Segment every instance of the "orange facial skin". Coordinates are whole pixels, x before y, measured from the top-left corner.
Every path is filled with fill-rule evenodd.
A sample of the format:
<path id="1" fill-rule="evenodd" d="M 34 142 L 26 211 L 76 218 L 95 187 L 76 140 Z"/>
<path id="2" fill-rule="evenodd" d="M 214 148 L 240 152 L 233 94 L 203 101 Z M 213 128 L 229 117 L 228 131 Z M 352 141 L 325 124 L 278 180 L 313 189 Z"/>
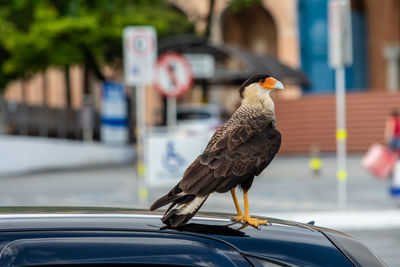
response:
<path id="1" fill-rule="evenodd" d="M 277 80 L 271 77 L 266 78 L 264 81 L 261 81 L 259 82 L 262 87 L 266 89 L 273 89 L 276 87 L 274 86 L 277 81 Z"/>

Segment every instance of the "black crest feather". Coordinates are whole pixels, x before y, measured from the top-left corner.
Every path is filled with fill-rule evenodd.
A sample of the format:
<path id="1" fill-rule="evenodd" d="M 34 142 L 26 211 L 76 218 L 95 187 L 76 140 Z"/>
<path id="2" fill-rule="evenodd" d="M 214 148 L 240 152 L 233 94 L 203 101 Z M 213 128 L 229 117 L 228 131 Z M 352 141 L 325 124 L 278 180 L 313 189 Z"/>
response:
<path id="1" fill-rule="evenodd" d="M 241 99 L 242 97 L 243 99 L 243 93 L 246 87 L 251 84 L 257 82 L 258 82 L 267 78 L 271 76 L 264 74 L 254 74 L 242 84 L 239 91 Z"/>

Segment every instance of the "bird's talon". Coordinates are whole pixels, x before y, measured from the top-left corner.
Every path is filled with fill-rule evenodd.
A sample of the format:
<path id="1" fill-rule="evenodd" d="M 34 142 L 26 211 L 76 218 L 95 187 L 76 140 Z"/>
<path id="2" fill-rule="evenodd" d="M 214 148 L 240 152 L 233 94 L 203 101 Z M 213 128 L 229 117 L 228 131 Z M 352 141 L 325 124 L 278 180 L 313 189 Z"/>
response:
<path id="1" fill-rule="evenodd" d="M 232 219 L 233 221 L 245 223 L 255 227 L 257 228 L 261 227 L 258 225 L 263 225 L 268 224 L 270 223 L 266 220 L 261 220 L 254 218 L 249 217 L 251 216 L 246 216 L 242 215 L 240 216 L 236 216 L 233 218 Z"/>
<path id="2" fill-rule="evenodd" d="M 239 215 L 234 217 L 230 220 L 238 222 L 243 222 L 245 220 L 245 216 L 243 215 Z"/>

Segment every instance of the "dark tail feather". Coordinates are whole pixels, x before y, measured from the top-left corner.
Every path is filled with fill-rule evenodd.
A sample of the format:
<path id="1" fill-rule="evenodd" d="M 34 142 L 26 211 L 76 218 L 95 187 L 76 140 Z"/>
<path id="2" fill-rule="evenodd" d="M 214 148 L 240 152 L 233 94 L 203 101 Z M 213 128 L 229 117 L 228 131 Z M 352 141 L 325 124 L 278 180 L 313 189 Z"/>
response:
<path id="1" fill-rule="evenodd" d="M 177 184 L 168 194 L 160 198 L 153 203 L 150 208 L 151 211 L 155 210 L 163 206 L 168 204 L 177 199 L 185 195 L 179 187 L 179 184 Z"/>
<path id="2" fill-rule="evenodd" d="M 171 205 L 161 220 L 167 225 L 172 227 L 176 227 L 184 224 L 192 218 L 204 203 L 208 196 L 208 195 L 204 196 L 186 195 L 184 198 L 178 199 L 171 204 Z M 177 208 L 173 208 L 176 204 Z"/>

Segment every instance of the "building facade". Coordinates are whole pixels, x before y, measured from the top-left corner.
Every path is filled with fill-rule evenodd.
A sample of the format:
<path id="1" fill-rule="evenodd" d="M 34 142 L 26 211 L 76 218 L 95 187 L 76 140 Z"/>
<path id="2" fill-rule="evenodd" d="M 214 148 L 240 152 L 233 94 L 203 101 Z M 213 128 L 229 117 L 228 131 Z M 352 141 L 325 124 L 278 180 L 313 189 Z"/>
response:
<path id="1" fill-rule="evenodd" d="M 397 55 L 385 56 L 385 50 L 393 46 L 400 50 L 400 2 L 396 0 L 384 0 L 380 1 L 368 0 L 351 0 L 351 9 L 352 39 L 353 65 L 346 68 L 346 87 L 348 91 L 388 91 L 390 80 L 388 69 L 391 61 L 399 61 L 400 57 L 400 51 L 397 52 Z M 299 0 L 297 6 L 299 25 L 301 57 L 301 64 L 302 68 L 309 76 L 313 83 L 312 87 L 303 89 L 306 93 L 334 92 L 334 71 L 328 67 L 328 11 L 328 0 Z M 398 84 L 391 87 L 400 87 Z"/>
<path id="2" fill-rule="evenodd" d="M 263 0 L 251 6 L 244 6 L 236 10 L 232 8 L 230 0 L 199 1 L 195 0 L 168 0 L 171 7 L 183 13 L 193 22 L 198 33 L 203 35 L 207 30 L 207 22 L 211 21 L 210 28 L 210 42 L 222 45 L 226 44 L 249 51 L 255 54 L 275 57 L 281 62 L 305 72 L 313 84 L 306 88 L 290 86 L 278 100 L 282 106 L 293 105 L 300 111 L 305 110 L 317 123 L 323 121 L 327 123 L 325 129 L 330 129 L 329 141 L 321 137 L 316 144 L 326 151 L 333 151 L 335 125 L 331 110 L 322 114 L 319 109 L 328 108 L 315 103 L 329 103 L 328 107 L 333 107 L 334 95 L 334 72 L 328 65 L 328 0 Z M 351 100 L 361 109 L 349 112 L 350 128 L 359 129 L 351 124 L 363 120 L 364 113 L 359 111 L 366 107 L 363 101 L 369 101 L 367 105 L 380 107 L 379 116 L 373 118 L 377 123 L 371 126 L 376 128 L 373 136 L 362 134 L 354 139 L 350 139 L 349 146 L 354 152 L 365 150 L 368 144 L 378 138 L 381 125 L 377 122 L 382 121 L 389 110 L 396 107 L 396 101 L 381 104 L 391 98 L 381 94 L 395 93 L 397 98 L 400 85 L 400 0 L 351 0 L 353 52 L 353 66 L 346 69 L 346 89 Z M 65 107 L 65 76 L 59 70 L 49 70 L 45 73 L 38 75 L 27 81 L 19 81 L 10 85 L 6 92 L 6 98 L 11 101 L 29 103 L 39 105 L 44 103 L 56 107 Z M 313 145 L 312 139 L 299 139 L 294 130 L 312 132 L 313 123 L 306 125 L 291 117 L 288 109 L 277 109 L 282 119 L 281 126 L 289 137 L 282 150 L 289 152 L 307 152 L 307 148 Z M 70 70 L 72 107 L 78 109 L 82 107 L 83 82 L 82 70 L 78 65 Z M 147 91 L 148 108 L 147 117 L 149 125 L 157 124 L 162 116 L 162 99 L 151 86 Z M 234 89 L 224 88 L 225 90 L 210 90 L 214 101 L 232 112 L 236 105 L 237 97 Z M 202 97 L 200 90 L 195 87 L 191 92 L 180 99 L 180 102 L 201 101 Z M 93 82 L 92 94 L 98 109 L 101 95 L 101 85 L 97 82 Z M 105 73 L 107 78 L 123 80 L 121 74 L 106 68 Z M 45 92 L 40 91 L 44 75 L 47 79 Z M 359 97 L 353 94 L 362 92 L 373 95 Z M 214 3 L 210 17 L 210 3 Z M 353 99 L 364 99 L 360 103 Z M 376 98 L 373 93 L 379 93 Z M 321 135 L 327 136 L 324 131 Z M 377 105 L 374 101 L 380 101 Z"/>
<path id="3" fill-rule="evenodd" d="M 230 0 L 215 0 L 215 3 L 211 36 L 212 41 L 218 43 L 225 43 L 246 49 L 255 53 L 276 56 L 280 61 L 293 67 L 300 67 L 309 77 L 314 85 L 307 88 L 302 88 L 304 93 L 329 93 L 334 91 L 334 72 L 328 65 L 328 0 L 285 0 L 279 1 L 265 0 L 258 4 L 236 11 L 229 9 Z M 353 52 L 353 66 L 346 68 L 346 87 L 348 91 L 387 91 L 391 80 L 389 66 L 391 61 L 396 61 L 399 65 L 400 55 L 400 1 L 396 0 L 351 0 Z M 209 1 L 193 1 L 171 0 L 170 2 L 175 5 L 185 13 L 195 22 L 199 31 L 204 30 L 209 8 Z M 395 51 L 391 53 L 386 51 L 391 48 Z"/>

